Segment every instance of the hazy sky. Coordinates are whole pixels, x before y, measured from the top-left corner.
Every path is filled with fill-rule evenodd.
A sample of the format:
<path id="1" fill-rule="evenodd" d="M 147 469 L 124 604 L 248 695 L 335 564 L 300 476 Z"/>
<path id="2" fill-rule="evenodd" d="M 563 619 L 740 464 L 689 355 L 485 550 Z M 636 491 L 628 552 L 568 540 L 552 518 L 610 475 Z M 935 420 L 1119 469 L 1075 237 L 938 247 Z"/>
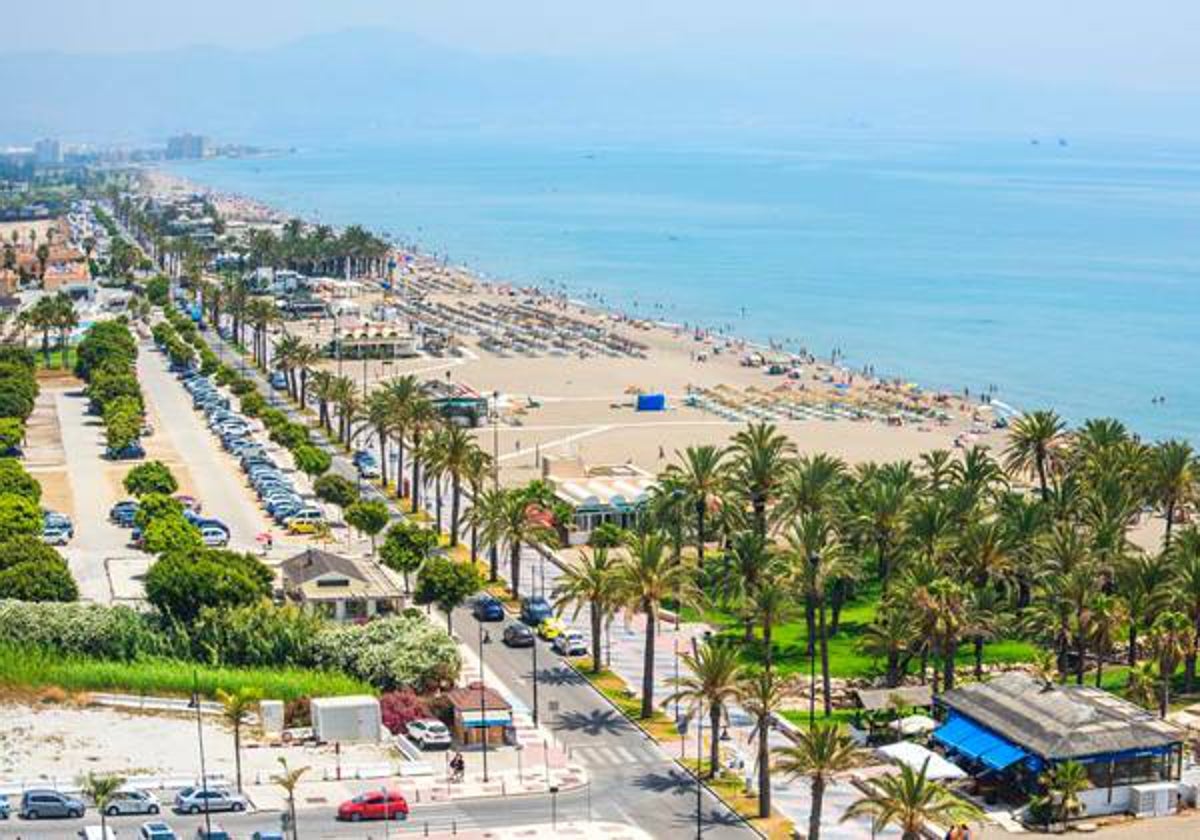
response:
<path id="1" fill-rule="evenodd" d="M 6 3 L 1 50 L 129 51 L 209 44 L 241 48 L 272 45 L 308 35 L 364 26 L 386 26 L 440 43 L 479 51 L 524 52 L 587 57 L 667 53 L 682 63 L 702 64 L 711 57 L 829 53 L 847 58 L 936 69 L 953 68 L 989 76 L 1135 90 L 1200 90 L 1200 52 L 1194 47 L 1200 27 L 1200 4 L 1189 0 L 837 0 L 491 0 L 237 0 L 58 0 L 52 3 Z"/>

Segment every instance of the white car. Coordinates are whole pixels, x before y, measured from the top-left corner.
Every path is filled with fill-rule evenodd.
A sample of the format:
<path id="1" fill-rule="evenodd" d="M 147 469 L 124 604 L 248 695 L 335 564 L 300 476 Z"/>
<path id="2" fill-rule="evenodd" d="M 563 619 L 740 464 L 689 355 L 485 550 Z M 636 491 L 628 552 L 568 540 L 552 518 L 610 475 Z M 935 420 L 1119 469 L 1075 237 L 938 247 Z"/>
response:
<path id="1" fill-rule="evenodd" d="M 198 814 L 204 812 L 229 811 L 244 811 L 247 806 L 247 800 L 241 795 L 218 789 L 205 789 L 193 787 L 188 787 L 179 792 L 176 796 L 174 802 L 174 809 L 179 813 Z"/>
<path id="2" fill-rule="evenodd" d="M 161 806 L 156 798 L 148 792 L 134 789 L 116 791 L 105 807 L 104 812 L 107 816 L 125 815 L 132 814 L 143 815 L 147 814 L 151 815 L 158 814 Z"/>
<path id="3" fill-rule="evenodd" d="M 555 636 L 552 642 L 552 649 L 563 656 L 579 656 L 588 654 L 588 645 L 583 635 L 577 631 L 569 630 Z"/>
<path id="4" fill-rule="evenodd" d="M 227 545 L 229 541 L 229 532 L 215 526 L 204 526 L 201 530 L 201 536 L 203 543 L 206 547 L 215 548 L 223 547 Z"/>
<path id="5" fill-rule="evenodd" d="M 414 744 L 423 749 L 435 748 L 440 749 L 447 749 L 452 744 L 452 737 L 448 728 L 438 720 L 426 718 L 412 721 L 407 724 L 407 736 Z"/>

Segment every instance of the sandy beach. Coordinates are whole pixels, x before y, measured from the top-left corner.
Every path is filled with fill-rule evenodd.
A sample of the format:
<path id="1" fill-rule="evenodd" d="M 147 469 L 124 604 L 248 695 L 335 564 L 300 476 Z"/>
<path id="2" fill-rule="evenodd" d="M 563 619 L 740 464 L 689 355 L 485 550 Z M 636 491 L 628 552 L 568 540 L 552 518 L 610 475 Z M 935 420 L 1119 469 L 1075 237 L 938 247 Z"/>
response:
<path id="1" fill-rule="evenodd" d="M 644 321 L 531 288 L 485 282 L 469 272 L 421 254 L 396 251 L 397 275 L 390 291 L 371 281 L 349 284 L 329 278 L 343 313 L 335 317 L 286 321 L 273 331 L 327 344 L 335 333 L 376 324 L 385 310 L 395 326 L 414 332 L 435 329 L 447 337 L 444 353 L 390 361 L 343 359 L 340 371 L 370 389 L 378 381 L 407 373 L 465 385 L 490 399 L 499 392 L 500 420 L 475 431 L 486 451 L 496 450 L 504 483 L 522 483 L 539 474 L 538 455 L 579 455 L 588 465 L 631 463 L 655 473 L 689 445 L 724 443 L 748 422 L 768 419 L 789 435 L 802 453 L 828 452 L 853 463 L 917 458 L 925 451 L 975 445 L 1002 446 L 992 407 L 952 395 L 931 393 L 904 381 L 883 382 L 825 360 L 789 354 L 688 325 Z M 152 193 L 204 192 L 227 218 L 249 225 L 281 223 L 285 216 L 251 199 L 209 191 L 167 173 L 153 171 L 145 182 Z M 633 407 L 637 393 L 663 393 L 667 399 L 666 411 L 640 412 Z M 322 367 L 339 370 L 338 361 L 326 360 Z"/>

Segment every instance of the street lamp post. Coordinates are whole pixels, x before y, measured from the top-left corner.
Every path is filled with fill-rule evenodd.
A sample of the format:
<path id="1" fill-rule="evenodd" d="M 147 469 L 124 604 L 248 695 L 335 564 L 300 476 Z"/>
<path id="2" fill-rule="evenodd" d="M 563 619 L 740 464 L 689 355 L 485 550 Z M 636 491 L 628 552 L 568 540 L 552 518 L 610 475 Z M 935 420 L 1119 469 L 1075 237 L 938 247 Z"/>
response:
<path id="1" fill-rule="evenodd" d="M 196 716 L 199 752 L 200 765 L 201 787 L 204 794 L 205 807 L 204 813 L 206 833 L 211 834 L 211 821 L 209 805 L 206 766 L 203 733 L 201 703 L 198 688 L 198 674 L 193 668 L 193 688 L 192 701 L 196 711 Z"/>
<path id="2" fill-rule="evenodd" d="M 696 840 L 701 840 L 702 834 L 702 792 L 703 788 L 701 779 L 703 756 L 703 728 L 704 720 L 703 703 L 698 701 L 696 714 L 697 724 L 697 757 L 696 780 Z M 691 642 L 694 658 L 698 658 L 696 637 L 692 636 Z"/>
<path id="3" fill-rule="evenodd" d="M 533 645 L 531 646 L 533 687 L 532 692 L 532 717 L 534 725 L 537 726 L 539 721 L 539 710 L 538 689 L 539 681 L 538 677 L 537 642 L 536 632 L 535 631 Z"/>
<path id="4" fill-rule="evenodd" d="M 486 702 L 486 691 L 484 677 L 484 633 L 483 622 L 479 619 L 478 624 L 479 631 L 480 691 L 482 744 L 483 780 L 485 784 L 489 782 L 488 771 L 488 732 Z"/>

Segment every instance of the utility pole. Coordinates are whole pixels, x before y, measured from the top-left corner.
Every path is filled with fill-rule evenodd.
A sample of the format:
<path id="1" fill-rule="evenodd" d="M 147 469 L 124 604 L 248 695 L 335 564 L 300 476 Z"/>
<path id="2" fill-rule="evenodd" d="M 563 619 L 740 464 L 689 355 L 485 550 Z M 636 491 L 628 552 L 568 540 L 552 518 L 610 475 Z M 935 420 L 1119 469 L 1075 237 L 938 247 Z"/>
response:
<path id="1" fill-rule="evenodd" d="M 537 643 L 537 637 L 535 631 L 533 645 L 531 646 L 532 656 L 533 689 L 532 696 L 533 702 L 532 713 L 532 717 L 534 725 L 538 725 L 539 717 L 538 684 Z"/>
<path id="2" fill-rule="evenodd" d="M 483 652 L 484 636 L 483 620 L 478 620 L 479 636 L 480 686 L 481 726 L 483 747 L 482 751 L 483 767 L 483 782 L 488 784 L 488 730 L 486 704 L 486 691 L 484 679 L 484 656 Z"/>
<path id="3" fill-rule="evenodd" d="M 702 840 L 702 796 L 703 786 L 701 780 L 703 753 L 703 702 L 697 702 L 697 757 L 696 780 L 696 840 Z M 691 641 L 694 658 L 698 658 L 697 644 L 694 635 Z"/>
<path id="4" fill-rule="evenodd" d="M 205 755 L 203 736 L 202 714 L 198 686 L 198 672 L 193 668 L 193 688 L 192 701 L 196 711 L 196 716 L 200 764 L 201 788 L 204 795 L 204 814 L 206 833 L 211 834 L 211 821 L 209 804 Z"/>

